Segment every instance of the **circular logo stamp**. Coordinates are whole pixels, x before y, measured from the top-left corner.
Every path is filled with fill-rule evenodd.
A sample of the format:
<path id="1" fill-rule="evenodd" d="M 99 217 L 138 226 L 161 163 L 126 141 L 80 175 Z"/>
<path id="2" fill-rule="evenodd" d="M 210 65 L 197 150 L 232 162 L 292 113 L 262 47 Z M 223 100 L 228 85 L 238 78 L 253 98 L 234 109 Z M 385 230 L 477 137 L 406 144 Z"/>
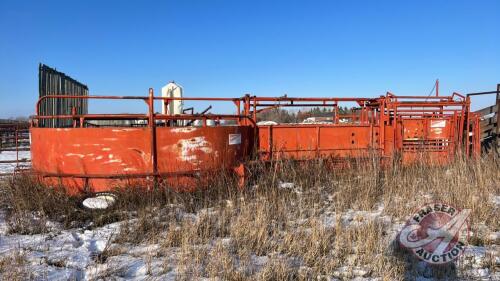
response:
<path id="1" fill-rule="evenodd" d="M 447 204 L 439 203 L 431 203 L 420 208 L 414 213 L 400 233 L 398 239 L 400 244 L 414 253 L 420 259 L 426 262 L 434 264 L 441 264 L 448 263 L 458 258 L 464 252 L 469 230 L 469 225 L 468 218 L 471 212 L 469 209 L 460 210 Z"/>

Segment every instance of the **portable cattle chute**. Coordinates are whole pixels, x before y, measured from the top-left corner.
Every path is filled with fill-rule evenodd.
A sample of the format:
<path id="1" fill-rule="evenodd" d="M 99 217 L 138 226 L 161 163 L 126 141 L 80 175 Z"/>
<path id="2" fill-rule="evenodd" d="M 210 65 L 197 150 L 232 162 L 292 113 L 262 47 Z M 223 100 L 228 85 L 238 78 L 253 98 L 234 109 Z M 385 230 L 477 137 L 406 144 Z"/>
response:
<path id="1" fill-rule="evenodd" d="M 71 194 L 104 192 L 111 191 L 117 187 L 129 185 L 152 186 L 161 181 L 175 189 L 191 191 L 210 180 L 213 174 L 222 171 L 231 171 L 240 177 L 240 184 L 244 183 L 246 169 L 251 169 L 250 162 L 267 162 L 281 159 L 303 161 L 321 158 L 339 162 L 350 159 L 365 159 L 375 154 L 382 161 L 397 155 L 403 165 L 409 165 L 423 156 L 427 160 L 443 165 L 461 153 L 471 157 L 480 153 L 479 126 L 478 115 L 470 111 L 470 99 L 457 93 L 447 96 L 398 96 L 390 93 L 376 98 L 315 98 L 261 97 L 246 95 L 239 98 L 202 98 L 166 96 L 157 97 L 150 88 L 148 96 L 90 96 L 46 95 L 39 99 L 36 106 L 36 114 L 31 121 L 31 139 L 32 171 L 50 185 L 61 184 Z M 87 100 L 134 100 L 146 102 L 147 110 L 144 114 L 78 114 L 74 108 L 72 114 L 58 115 L 40 114 L 39 110 L 47 102 L 66 99 Z M 258 114 L 274 108 L 327 107 L 331 109 L 331 122 L 275 124 L 257 122 Z M 175 101 L 185 101 L 224 102 L 234 104 L 235 114 L 181 113 L 170 114 L 167 110 L 156 114 L 155 103 L 161 103 L 164 109 Z M 348 114 L 340 114 L 339 105 L 352 102 L 358 106 Z M 70 124 L 70 126 L 44 126 L 44 124 Z M 63 122 L 47 122 L 43 120 L 71 120 Z"/>

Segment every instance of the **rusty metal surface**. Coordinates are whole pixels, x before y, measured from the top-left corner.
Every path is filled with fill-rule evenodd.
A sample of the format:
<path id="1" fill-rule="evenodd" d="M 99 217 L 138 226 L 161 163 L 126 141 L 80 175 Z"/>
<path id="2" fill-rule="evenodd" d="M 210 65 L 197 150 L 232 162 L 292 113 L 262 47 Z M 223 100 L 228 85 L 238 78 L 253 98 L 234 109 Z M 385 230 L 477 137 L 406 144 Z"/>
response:
<path id="1" fill-rule="evenodd" d="M 309 160 L 318 158 L 339 159 L 365 159 L 373 154 L 385 158 L 399 154 L 403 164 L 410 164 L 423 158 L 438 163 L 447 164 L 458 152 L 476 156 L 479 150 L 480 124 L 478 115 L 470 112 L 470 99 L 454 92 L 451 96 L 397 96 L 391 93 L 377 98 L 303 98 L 246 96 L 239 98 L 175 98 L 155 97 L 151 88 L 148 96 L 123 97 L 119 96 L 46 96 L 37 101 L 37 110 L 41 101 L 48 99 L 132 99 L 145 102 L 147 112 L 143 114 L 77 114 L 74 110 L 71 115 L 35 116 L 31 125 L 33 170 L 51 184 L 62 184 L 72 193 L 87 191 L 95 192 L 109 190 L 121 184 L 153 186 L 162 181 L 177 189 L 192 190 L 219 171 L 234 171 L 240 178 L 240 185 L 245 177 L 244 162 L 250 159 L 265 161 L 284 159 Z M 327 124 L 297 124 L 257 125 L 257 113 L 282 107 L 300 107 L 305 106 L 331 107 L 331 122 Z M 155 113 L 153 101 L 160 101 L 165 104 L 177 99 L 200 101 L 231 102 L 236 108 L 236 114 L 188 114 L 172 115 Z M 141 127 L 110 127 L 92 128 L 91 120 L 140 120 Z M 39 122 L 51 118 L 72 120 L 73 128 L 38 128 Z M 338 109 L 343 102 L 356 103 L 359 107 L 349 114 L 341 115 Z M 193 119 L 202 121 L 202 127 L 171 125 L 193 123 Z M 233 120 L 238 125 L 224 126 L 222 121 Z M 213 126 L 208 126 L 208 120 L 213 121 Z"/>
<path id="2" fill-rule="evenodd" d="M 448 163 L 462 147 L 462 140 L 466 139 L 465 150 L 477 153 L 478 149 L 475 131 L 479 125 L 471 122 L 464 133 L 464 123 L 472 120 L 468 113 L 470 101 L 460 94 L 455 93 L 451 96 L 435 96 L 431 97 L 415 96 L 398 96 L 388 93 L 386 97 L 382 97 L 377 100 L 356 99 L 352 100 L 358 102 L 363 105 L 357 118 L 349 117 L 349 122 L 345 124 L 339 123 L 340 116 L 335 113 L 333 124 L 309 125 L 302 124 L 259 126 L 258 134 L 259 138 L 259 148 L 258 152 L 262 160 L 279 159 L 296 159 L 300 160 L 316 158 L 361 158 L 376 152 L 383 156 L 391 156 L 395 153 L 402 154 L 402 164 L 410 164 L 424 157 L 430 161 L 438 163 Z M 462 137 L 471 133 L 473 137 Z"/>
<path id="3" fill-rule="evenodd" d="M 330 158 L 363 157 L 367 157 L 373 149 L 378 151 L 379 147 L 377 138 L 378 134 L 378 128 L 371 126 L 355 126 L 315 125 L 295 124 L 297 125 L 291 125 L 259 126 L 259 154 L 262 160 L 279 159 L 299 159 Z"/>
<path id="4" fill-rule="evenodd" d="M 183 174 L 187 174 L 197 172 L 202 173 L 218 169 L 230 169 L 240 163 L 249 152 L 252 129 L 238 125 L 230 127 L 178 128 L 159 127 L 156 132 L 157 172 L 154 168 L 151 145 L 151 128 L 31 128 L 33 169 L 39 174 L 50 178 L 54 175 L 66 175 L 62 180 L 63 185 L 70 186 L 73 192 L 83 191 L 87 183 L 90 190 L 95 192 L 108 190 L 113 186 L 133 183 L 149 176 L 178 177 Z M 231 136 L 238 135 L 241 142 L 231 142 Z M 105 179 L 109 177 L 117 177 L 113 179 Z"/>

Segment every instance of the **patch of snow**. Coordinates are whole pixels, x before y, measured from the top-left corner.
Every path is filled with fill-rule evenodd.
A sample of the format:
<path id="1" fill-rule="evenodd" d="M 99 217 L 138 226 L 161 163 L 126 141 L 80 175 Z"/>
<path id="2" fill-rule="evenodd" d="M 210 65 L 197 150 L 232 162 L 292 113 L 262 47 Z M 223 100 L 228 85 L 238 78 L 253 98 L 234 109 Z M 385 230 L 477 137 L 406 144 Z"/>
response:
<path id="1" fill-rule="evenodd" d="M 354 267 L 350 266 L 343 266 L 338 268 L 333 272 L 333 276 L 337 278 L 340 278 L 352 280 L 375 280 L 373 279 L 366 279 L 366 277 L 370 275 L 370 270 L 363 267 L 357 266 Z"/>
<path id="2" fill-rule="evenodd" d="M 106 209 L 112 206 L 116 201 L 116 197 L 112 195 L 108 194 L 98 194 L 98 195 L 84 199 L 82 203 L 83 206 L 89 209 Z"/>
<path id="3" fill-rule="evenodd" d="M 489 234 L 487 238 L 490 242 L 495 243 L 499 243 L 500 245 L 500 231 L 498 232 L 493 232 Z"/>
<path id="4" fill-rule="evenodd" d="M 16 163 L 0 163 L 0 173 L 13 173 L 16 167 Z M 16 152 L 14 151 L 4 151 L 0 153 L 0 161 L 16 160 Z M 18 159 L 20 160 L 27 159 L 25 160 L 31 159 L 31 155 L 30 151 L 19 151 L 19 154 Z M 25 167 L 29 166 L 29 163 L 19 163 L 20 167 Z"/>
<path id="5" fill-rule="evenodd" d="M 269 257 L 267 256 L 261 256 L 251 255 L 251 263 L 254 267 L 259 268 L 264 267 L 269 261 Z"/>
<path id="6" fill-rule="evenodd" d="M 6 222 L 6 215 L 4 210 L 0 210 L 0 237 L 6 235 L 8 231 L 8 226 Z"/>
<path id="7" fill-rule="evenodd" d="M 257 125 L 260 126 L 265 126 L 278 125 L 278 123 L 274 121 L 261 121 L 257 122 Z"/>
<path id="8" fill-rule="evenodd" d="M 379 204 L 375 206 L 375 211 L 364 211 L 354 210 L 350 209 L 343 213 L 338 214 L 334 212 L 326 212 L 322 216 L 322 221 L 324 226 L 328 228 L 332 228 L 336 226 L 337 222 L 337 218 L 340 218 L 342 225 L 346 227 L 353 226 L 359 226 L 367 223 L 372 221 L 376 221 L 381 222 L 385 225 L 391 225 L 391 218 L 388 216 L 384 216 L 382 215 L 384 208 L 384 204 Z"/>
<path id="9" fill-rule="evenodd" d="M 500 207 L 500 196 L 498 195 L 491 195 L 490 198 L 490 200 L 497 208 Z"/>
<path id="10" fill-rule="evenodd" d="M 0 235 L 0 255 L 4 256 L 17 251 L 21 250 L 25 253 L 27 262 L 31 265 L 31 271 L 38 279 L 47 276 L 49 280 L 66 280 L 70 279 L 85 280 L 85 271 L 88 266 L 93 263 L 96 256 L 104 251 L 113 234 L 119 230 L 120 223 L 114 223 L 92 230 L 66 230 L 47 234 L 25 235 Z"/>
<path id="11" fill-rule="evenodd" d="M 496 278 L 492 278 L 494 277 L 489 275 L 492 274 L 488 268 L 477 268 L 479 269 L 475 269 L 467 270 L 465 271 L 465 275 L 473 280 L 500 280 Z"/>
<path id="12" fill-rule="evenodd" d="M 300 195 L 303 193 L 301 187 L 296 185 L 295 183 L 291 182 L 282 182 L 280 181 L 278 185 L 278 188 L 281 189 L 286 189 L 291 190 L 297 194 Z"/>
<path id="13" fill-rule="evenodd" d="M 161 241 L 147 242 L 137 245 L 111 243 L 114 234 L 120 230 L 121 222 L 111 224 L 91 230 L 78 229 L 66 230 L 57 229 L 48 234 L 26 235 L 7 235 L 7 227 L 4 211 L 0 210 L 0 257 L 16 251 L 22 251 L 26 256 L 29 270 L 35 273 L 38 279 L 63 280 L 175 280 L 179 278 L 178 257 L 183 249 L 175 247 L 165 248 Z M 381 203 L 374 206 L 372 210 L 357 210 L 353 207 L 345 212 L 326 211 L 322 215 L 322 224 L 327 227 L 335 227 L 337 221 L 347 227 L 356 227 L 372 221 L 382 222 L 387 240 L 392 241 L 404 225 L 403 222 L 384 214 L 385 205 Z M 500 261 L 496 245 L 482 246 L 467 246 L 464 254 L 458 261 L 458 268 L 466 267 L 461 273 L 466 274 L 464 280 L 499 280 L 500 274 L 496 270 Z M 326 280 L 383 280 L 379 277 L 372 277 L 372 271 L 369 265 L 358 265 L 357 255 L 350 255 L 332 276 L 321 276 Z M 217 208 L 206 208 L 194 213 L 186 212 L 182 205 L 170 204 L 165 208 L 179 220 L 198 221 L 205 216 L 218 216 Z M 408 272 L 409 279 L 435 281 L 432 267 L 424 262 L 417 261 L 414 265 L 414 271 Z M 250 255 L 249 271 L 259 271 L 271 262 L 278 253 L 270 253 L 262 256 Z M 208 249 L 221 245 L 230 249 L 234 244 L 230 237 L 220 237 L 203 244 L 195 246 Z M 290 266 L 307 270 L 302 260 L 292 257 L 283 257 Z M 117 250 L 103 262 L 97 259 L 107 248 L 115 246 Z M 292 183 L 280 182 L 281 188 L 294 189 L 298 187 Z M 306 224 L 309 219 L 297 217 L 296 224 Z M 225 204 L 232 206 L 236 203 L 228 200 Z M 234 200 L 244 201 L 245 196 Z M 491 259 L 495 265 L 491 268 Z M 498 231 L 491 234 L 498 235 Z"/>
<path id="14" fill-rule="evenodd" d="M 279 188 L 284 189 L 293 189 L 295 186 L 296 185 L 292 182 L 280 182 L 279 184 Z"/>

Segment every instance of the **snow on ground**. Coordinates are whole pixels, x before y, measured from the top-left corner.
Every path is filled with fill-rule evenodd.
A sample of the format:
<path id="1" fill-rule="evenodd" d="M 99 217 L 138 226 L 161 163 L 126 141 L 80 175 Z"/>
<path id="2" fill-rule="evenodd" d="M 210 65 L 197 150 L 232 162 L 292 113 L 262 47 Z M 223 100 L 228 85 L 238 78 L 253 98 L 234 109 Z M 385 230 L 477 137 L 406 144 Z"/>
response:
<path id="1" fill-rule="evenodd" d="M 0 237 L 0 255 L 3 256 L 19 251 L 25 254 L 30 270 L 35 276 L 40 278 L 45 277 L 49 280 L 86 280 L 86 271 L 94 261 L 96 256 L 104 250 L 112 234 L 118 230 L 119 223 L 115 223 L 93 230 L 87 230 L 77 229 L 51 232 L 46 234 L 26 235 L 8 235 L 2 234 Z M 0 229 L 6 230 L 5 219 L 0 225 Z"/>
<path id="2" fill-rule="evenodd" d="M 500 195 L 491 195 L 490 197 L 490 201 L 498 208 L 500 207 Z"/>
<path id="3" fill-rule="evenodd" d="M 369 222 L 374 221 L 381 223 L 386 226 L 391 225 L 391 218 L 388 216 L 382 215 L 384 208 L 384 204 L 378 204 L 373 211 L 366 211 L 354 210 L 350 209 L 343 213 L 338 215 L 334 212 L 325 212 L 322 216 L 322 220 L 325 227 L 330 228 L 334 228 L 337 224 L 337 219 L 340 218 L 340 221 L 344 227 L 348 227 L 359 226 L 365 224 Z"/>
<path id="4" fill-rule="evenodd" d="M 156 244 L 133 245 L 127 244 L 120 245 L 123 251 L 109 257 L 104 261 L 99 261 L 99 255 L 112 245 L 117 246 L 113 241 L 114 235 L 118 233 L 121 222 L 114 223 L 91 230 L 80 229 L 62 230 L 55 230 L 49 233 L 32 235 L 20 235 L 16 234 L 8 235 L 4 212 L 0 212 L 0 256 L 21 252 L 25 255 L 28 267 L 35 277 L 51 280 L 93 280 L 110 277 L 116 280 L 143 280 L 147 279 L 162 280 L 175 280 L 177 275 L 176 259 L 180 253 L 181 249 L 174 247 L 168 249 L 171 258 L 159 257 L 160 246 Z M 459 263 L 469 268 L 464 272 L 476 280 L 500 280 L 500 273 L 490 271 L 487 266 L 489 256 L 493 256 L 496 266 L 500 266 L 499 247 L 494 245 L 489 247 L 469 246 Z M 364 217 L 363 221 L 377 220 L 388 221 L 382 214 L 383 206 L 379 206 L 378 210 L 358 212 L 351 210 L 340 216 L 343 224 L 350 227 L 361 222 L 350 218 L 360 216 Z M 343 279 L 349 276 L 358 280 L 378 280 L 367 276 L 370 272 L 368 267 L 357 267 L 353 269 L 345 266 L 339 268 L 334 272 L 333 277 Z M 418 262 L 416 266 L 417 280 L 431 280 L 432 268 L 423 262 Z M 251 256 L 252 263 L 254 268 L 262 268 L 270 259 L 266 256 Z M 392 232 L 397 233 L 402 225 L 396 224 Z M 199 216 L 195 214 L 186 214 L 186 218 Z M 326 227 L 333 222 L 327 220 Z M 209 244 L 215 245 L 217 240 Z"/>
<path id="5" fill-rule="evenodd" d="M 13 172 L 17 164 L 13 163 L 0 163 L 0 173 L 9 173 Z M 4 151 L 0 153 L 0 161 L 9 160 L 16 160 L 16 152 L 14 151 Z M 30 151 L 19 151 L 19 160 L 26 159 L 31 159 L 31 156 Z M 23 166 L 27 163 L 19 163 Z"/>
<path id="6" fill-rule="evenodd" d="M 166 248 L 154 243 L 134 245 L 128 243 L 118 244 L 114 239 L 124 222 L 117 222 L 90 230 L 82 228 L 63 230 L 55 224 L 50 233 L 30 235 L 9 234 L 4 211 L 0 210 L 0 258 L 20 252 L 25 256 L 28 270 L 33 273 L 35 278 L 53 280 L 97 280 L 102 279 L 125 280 L 176 280 L 180 271 L 178 267 L 179 258 L 182 254 L 182 249 L 175 247 Z M 500 265 L 500 246 L 498 242 L 499 232 L 492 232 L 488 235 L 492 241 L 485 246 L 468 246 L 464 254 L 457 262 L 457 266 L 463 268 L 461 272 L 467 276 L 460 276 L 461 280 L 500 280 L 500 273 L 497 269 Z M 378 204 L 372 210 L 364 211 L 350 209 L 342 213 L 326 212 L 321 216 L 323 225 L 328 228 L 334 228 L 338 221 L 345 227 L 356 227 L 371 221 L 381 222 L 388 233 L 389 240 L 394 240 L 404 224 L 384 214 L 384 204 Z M 381 280 L 376 277 L 370 277 L 370 270 L 368 266 L 340 266 L 332 276 L 328 276 L 328 280 Z M 433 268 L 424 262 L 416 261 L 411 271 L 407 273 L 409 279 L 433 281 Z M 273 258 L 269 256 L 252 256 L 250 266 L 256 269 L 262 268 Z M 201 216 L 213 213 L 212 207 L 195 213 L 180 213 L 180 218 L 188 220 L 198 220 Z M 231 242 L 231 238 L 219 238 L 199 247 L 211 248 L 218 243 L 227 244 Z M 295 190 L 299 188 L 291 183 L 280 183 L 280 188 Z M 101 258 L 104 253 L 111 248 L 115 249 L 114 253 Z"/>

